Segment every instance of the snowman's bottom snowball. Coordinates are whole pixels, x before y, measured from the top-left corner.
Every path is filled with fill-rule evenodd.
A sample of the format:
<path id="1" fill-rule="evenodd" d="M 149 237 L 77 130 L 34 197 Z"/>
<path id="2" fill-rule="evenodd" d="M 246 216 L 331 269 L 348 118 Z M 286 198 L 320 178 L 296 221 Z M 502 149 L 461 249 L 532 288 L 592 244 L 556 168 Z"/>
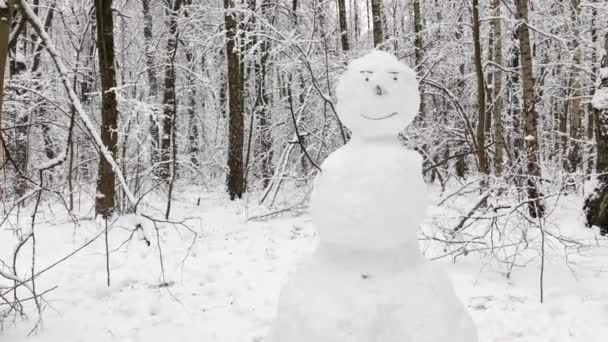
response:
<path id="1" fill-rule="evenodd" d="M 293 275 L 281 293 L 277 317 L 265 342 L 468 342 L 478 342 L 476 327 L 468 313 L 453 291 L 449 279 L 427 261 L 421 258 L 406 269 L 396 272 L 383 272 L 377 273 L 340 267 L 323 261 L 316 254 L 303 268 Z"/>

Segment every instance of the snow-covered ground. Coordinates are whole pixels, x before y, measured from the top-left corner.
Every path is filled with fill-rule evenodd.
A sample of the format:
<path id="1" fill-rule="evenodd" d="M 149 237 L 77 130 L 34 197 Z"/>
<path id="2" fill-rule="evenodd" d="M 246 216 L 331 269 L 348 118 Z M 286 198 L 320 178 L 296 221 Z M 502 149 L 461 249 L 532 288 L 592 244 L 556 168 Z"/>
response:
<path id="1" fill-rule="evenodd" d="M 59 287 L 45 295 L 43 328 L 36 336 L 25 337 L 36 321 L 36 315 L 6 326 L 0 337 L 1 342 L 33 341 L 58 342 L 144 341 L 148 342 L 187 341 L 238 342 L 261 341 L 269 328 L 277 303 L 279 292 L 289 273 L 316 246 L 316 236 L 308 215 L 294 217 L 284 216 L 265 221 L 246 221 L 254 210 L 243 203 L 228 202 L 224 193 L 205 193 L 197 207 L 195 193 L 191 190 L 179 193 L 173 218 L 190 217 L 189 226 L 199 234 L 195 241 L 191 232 L 179 226 L 165 225 L 159 229 L 166 279 L 160 277 L 159 252 L 153 235 L 151 248 L 136 238 L 123 245 L 133 225 L 131 217 L 122 218 L 115 222 L 110 233 L 111 265 L 111 287 L 106 286 L 105 251 L 103 236 L 71 258 L 40 276 L 37 282 L 38 291 Z M 517 270 L 507 280 L 504 275 L 504 268 L 471 255 L 452 264 L 447 260 L 438 260 L 451 276 L 458 294 L 466 305 L 478 326 L 482 342 L 586 342 L 605 341 L 608 337 L 608 252 L 601 248 L 592 248 L 570 258 L 570 264 L 558 257 L 548 258 L 545 275 L 545 304 L 539 304 L 539 267 L 537 261 Z M 57 206 L 42 205 L 37 228 L 37 270 L 42 269 L 60 259 L 97 235 L 100 229 L 94 221 L 82 221 L 76 227 Z M 557 220 L 566 230 L 588 235 L 574 201 L 565 198 L 562 218 Z M 12 233 L 0 229 L 0 258 L 6 260 L 13 248 Z M 21 270 L 28 269 L 29 256 L 25 250 Z"/>

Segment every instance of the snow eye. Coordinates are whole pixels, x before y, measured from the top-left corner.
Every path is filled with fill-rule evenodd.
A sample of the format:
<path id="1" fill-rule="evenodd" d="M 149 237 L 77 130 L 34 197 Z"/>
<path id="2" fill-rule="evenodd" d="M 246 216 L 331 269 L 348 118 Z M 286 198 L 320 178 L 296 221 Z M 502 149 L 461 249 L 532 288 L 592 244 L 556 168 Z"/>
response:
<path id="1" fill-rule="evenodd" d="M 365 81 L 368 82 L 369 82 L 370 78 L 369 80 L 369 75 L 373 74 L 373 71 L 369 70 L 361 70 L 360 73 L 365 76 Z"/>
<path id="2" fill-rule="evenodd" d="M 395 81 L 399 80 L 398 79 L 398 77 L 394 76 L 393 79 Z"/>

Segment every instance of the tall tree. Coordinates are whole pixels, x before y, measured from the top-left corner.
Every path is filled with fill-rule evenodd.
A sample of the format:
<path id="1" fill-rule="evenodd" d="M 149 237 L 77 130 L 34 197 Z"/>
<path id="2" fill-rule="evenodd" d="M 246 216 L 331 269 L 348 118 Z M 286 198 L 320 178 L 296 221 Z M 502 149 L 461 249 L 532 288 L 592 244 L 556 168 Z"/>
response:
<path id="1" fill-rule="evenodd" d="M 570 0 L 571 12 L 571 18 L 573 30 L 573 36 L 571 40 L 571 48 L 574 53 L 572 67 L 570 73 L 570 82 L 571 86 L 570 95 L 570 118 L 569 122 L 570 134 L 570 140 L 568 158 L 568 171 L 575 172 L 581 161 L 581 147 L 580 140 L 582 136 L 582 117 L 581 84 L 578 71 L 581 67 L 581 53 L 579 41 L 579 26 L 578 22 L 580 17 L 580 0 Z"/>
<path id="2" fill-rule="evenodd" d="M 373 39 L 374 47 L 380 46 L 384 41 L 383 15 L 383 0 L 371 0 L 371 4 L 373 25 Z"/>
<path id="3" fill-rule="evenodd" d="M 523 89 L 523 112 L 524 124 L 523 131 L 524 135 L 526 158 L 527 156 L 526 167 L 527 175 L 526 185 L 529 204 L 529 213 L 533 218 L 544 216 L 544 207 L 540 198 L 541 194 L 538 188 L 538 183 L 541 178 L 541 171 L 539 163 L 539 143 L 537 130 L 538 120 L 538 115 L 535 104 L 535 82 L 533 74 L 532 51 L 530 41 L 528 23 L 528 0 L 515 0 L 517 11 L 517 17 L 518 21 L 517 32 L 520 48 L 520 59 Z"/>
<path id="4" fill-rule="evenodd" d="M 155 52 L 155 48 L 153 45 L 153 17 L 150 4 L 152 0 L 142 0 L 142 8 L 144 23 L 143 29 L 145 53 L 146 73 L 148 81 L 148 96 L 152 103 L 156 105 L 156 100 L 158 93 L 158 85 L 155 64 L 154 66 Z M 151 161 L 153 166 L 157 164 L 159 160 L 159 126 L 157 109 L 153 106 L 153 111 L 150 120 L 151 155 Z"/>
<path id="5" fill-rule="evenodd" d="M 163 179 L 167 180 L 172 174 L 175 163 L 175 157 L 177 145 L 175 140 L 176 118 L 176 97 L 175 90 L 176 84 L 175 61 L 178 43 L 177 21 L 179 12 L 183 2 L 182 0 L 174 0 L 172 7 L 168 8 L 169 15 L 168 26 L 168 38 L 165 50 L 166 58 L 164 70 L 163 110 L 163 114 L 161 119 L 159 132 L 160 136 L 160 165 L 158 165 L 158 175 Z"/>
<path id="6" fill-rule="evenodd" d="M 597 22 L 598 12 L 596 7 L 591 8 L 591 20 L 590 24 L 591 28 L 591 38 L 592 46 L 597 47 L 598 37 L 599 39 Z M 590 102 L 587 115 L 587 130 L 586 134 L 589 142 L 594 138 L 595 124 L 594 107 Z M 593 48 L 591 60 L 593 66 L 592 69 L 592 82 L 596 83 L 598 64 L 598 50 Z M 590 157 L 593 155 L 594 147 L 591 143 L 587 148 L 588 154 L 588 162 L 587 173 L 591 173 L 594 168 L 594 158 Z M 592 98 L 595 93 L 595 87 L 591 87 L 590 94 Z"/>
<path id="7" fill-rule="evenodd" d="M 482 57 L 480 32 L 479 9 L 479 5 L 478 0 L 472 0 L 473 20 L 472 26 L 473 30 L 474 50 L 474 56 L 477 81 L 477 98 L 478 116 L 476 137 L 477 145 L 477 155 L 479 166 L 479 171 L 483 174 L 488 174 L 488 166 L 485 146 L 486 104 L 486 100 L 484 76 L 482 61 Z"/>
<path id="8" fill-rule="evenodd" d="M 238 27 L 237 14 L 234 10 L 235 5 L 233 0 L 224 0 L 225 17 L 224 15 L 226 40 L 227 70 L 229 101 L 229 124 L 228 161 L 227 190 L 231 200 L 242 197 L 244 190 L 243 146 L 244 138 L 243 93 L 243 84 L 239 51 L 236 43 L 236 39 Z"/>
<path id="9" fill-rule="evenodd" d="M 3 1 L 0 7 L 0 125 L 1 127 L 3 112 L 4 79 L 9 49 L 9 37 L 11 29 L 13 12 L 13 1 Z M 1 141 L 0 143 L 0 164 L 3 164 L 5 156 L 5 147 Z"/>
<path id="10" fill-rule="evenodd" d="M 415 54 L 414 52 L 415 60 L 415 65 L 419 74 L 421 74 L 423 58 L 423 54 L 422 27 L 422 21 L 420 7 L 420 0 L 414 0 L 413 5 L 414 29 L 414 36 L 415 34 L 414 42 Z M 421 98 L 419 112 L 420 118 L 423 119 L 426 113 L 425 104 L 424 98 Z"/>
<path id="11" fill-rule="evenodd" d="M 349 40 L 349 35 L 347 22 L 346 7 L 345 0 L 338 0 L 338 4 L 339 12 L 338 10 L 339 18 L 340 35 L 342 50 L 345 52 L 349 51 L 350 47 Z"/>
<path id="12" fill-rule="evenodd" d="M 502 100 L 501 96 L 502 88 L 502 71 L 498 68 L 494 68 L 492 79 L 493 80 L 492 93 L 493 101 L 492 108 L 493 114 L 494 136 L 493 136 L 495 152 L 494 157 L 494 167 L 496 175 L 501 175 L 503 167 L 503 135 L 502 112 Z M 493 0 L 492 4 L 495 18 L 492 22 L 492 29 L 494 38 L 493 51 L 493 59 L 497 66 L 502 66 L 502 51 L 501 4 L 501 0 Z"/>
<path id="13" fill-rule="evenodd" d="M 601 60 L 600 77 L 600 84 L 592 99 L 592 104 L 594 108 L 595 130 L 596 147 L 597 155 L 596 170 L 598 174 L 598 185 L 585 201 L 584 209 L 586 216 L 587 226 L 598 226 L 602 235 L 608 235 L 608 31 L 604 38 L 603 51 Z"/>
<path id="14" fill-rule="evenodd" d="M 255 84 L 256 90 L 256 99 L 254 112 L 258 120 L 260 146 L 258 155 L 261 160 L 261 170 L 260 174 L 262 181 L 262 185 L 265 189 L 268 186 L 273 173 L 272 160 L 273 156 L 272 147 L 270 100 L 267 83 L 270 45 L 270 40 L 265 37 L 261 37 L 259 48 L 259 56 L 255 61 L 256 65 L 255 67 L 257 72 Z M 263 0 L 261 7 L 261 16 L 266 20 L 273 21 L 270 15 L 270 7 L 273 3 L 276 4 L 275 0 Z M 261 27 L 262 32 L 266 32 L 267 28 Z"/>
<path id="15" fill-rule="evenodd" d="M 352 8 L 351 6 L 354 15 L 353 16 L 353 23 L 355 40 L 356 42 L 359 40 L 360 34 L 360 19 L 359 4 L 359 0 L 352 0 Z"/>
<path id="16" fill-rule="evenodd" d="M 95 0 L 94 6 L 96 19 L 99 69 L 101 84 L 102 101 L 101 120 L 101 139 L 103 143 L 107 148 L 112 157 L 116 157 L 117 147 L 117 132 L 118 110 L 115 90 L 116 86 L 115 55 L 114 46 L 112 0 Z M 100 156 L 99 160 L 98 173 L 96 203 L 96 213 L 104 217 L 108 217 L 114 211 L 115 203 L 115 173 L 110 164 L 104 157 Z"/>
<path id="17" fill-rule="evenodd" d="M 196 65 L 193 51 L 189 47 L 186 52 L 186 59 L 189 71 L 186 77 L 187 81 L 188 89 L 188 149 L 192 166 L 196 167 L 200 167 L 199 156 L 200 152 L 199 135 L 199 122 L 196 110 L 197 98 L 200 98 L 201 106 L 204 110 L 205 106 L 205 101 L 202 95 L 197 96 L 197 89 L 194 77 L 196 70 Z M 184 12 L 184 16 L 189 19 L 190 16 L 190 6 L 192 6 L 192 0 L 185 0 L 184 4 L 187 8 Z M 204 53 L 200 60 L 200 65 L 203 69 L 206 68 L 206 59 Z"/>

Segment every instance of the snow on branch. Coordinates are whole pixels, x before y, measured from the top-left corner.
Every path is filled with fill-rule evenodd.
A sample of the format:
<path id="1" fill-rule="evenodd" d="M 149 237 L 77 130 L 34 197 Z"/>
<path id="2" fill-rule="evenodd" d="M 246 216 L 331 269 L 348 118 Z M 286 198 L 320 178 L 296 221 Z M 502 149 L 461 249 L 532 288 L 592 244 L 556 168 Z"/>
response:
<path id="1" fill-rule="evenodd" d="M 100 136 L 91 120 L 85 112 L 79 99 L 71 85 L 68 75 L 67 69 L 63 63 L 55 46 L 51 40 L 42 23 L 30 6 L 25 0 L 17 0 L 23 11 L 24 15 L 30 23 L 44 44 L 55 65 L 72 104 L 86 128 L 98 147 L 101 154 L 111 166 L 117 177 L 131 205 L 135 210 L 136 199 L 130 190 L 126 181 L 118 165 L 112 155 L 102 141 Z"/>

